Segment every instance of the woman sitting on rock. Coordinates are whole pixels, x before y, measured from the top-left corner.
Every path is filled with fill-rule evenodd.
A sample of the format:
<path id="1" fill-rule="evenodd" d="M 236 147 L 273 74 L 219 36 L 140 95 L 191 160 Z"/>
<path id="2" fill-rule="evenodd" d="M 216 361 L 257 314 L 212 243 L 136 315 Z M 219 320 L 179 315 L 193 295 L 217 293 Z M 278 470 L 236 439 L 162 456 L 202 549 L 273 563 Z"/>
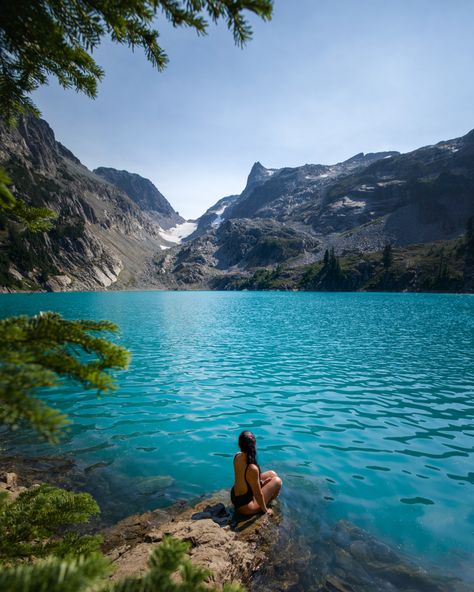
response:
<path id="1" fill-rule="evenodd" d="M 238 444 L 241 451 L 235 455 L 234 460 L 235 483 L 231 490 L 231 499 L 238 513 L 245 515 L 252 515 L 261 512 L 272 515 L 273 511 L 267 508 L 267 504 L 278 496 L 283 482 L 274 471 L 267 471 L 261 474 L 256 455 L 256 439 L 253 433 L 249 431 L 243 431 L 239 437 Z"/>

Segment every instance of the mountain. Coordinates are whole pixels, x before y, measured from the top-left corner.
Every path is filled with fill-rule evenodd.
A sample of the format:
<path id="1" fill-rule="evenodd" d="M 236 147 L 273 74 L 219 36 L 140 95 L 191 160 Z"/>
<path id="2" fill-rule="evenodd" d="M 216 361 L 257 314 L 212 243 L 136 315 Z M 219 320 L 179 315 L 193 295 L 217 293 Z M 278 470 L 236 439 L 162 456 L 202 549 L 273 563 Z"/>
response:
<path id="1" fill-rule="evenodd" d="M 48 207 L 57 213 L 58 218 L 53 230 L 48 233 L 32 234 L 4 218 L 0 218 L 0 285 L 7 289 L 89 290 L 117 287 L 150 286 L 156 283 L 153 260 L 156 252 L 171 244 L 163 230 L 182 220 L 153 185 L 145 179 L 131 175 L 133 182 L 125 191 L 87 169 L 70 151 L 57 141 L 51 128 L 44 120 L 28 117 L 20 120 L 16 128 L 10 129 L 0 124 L 0 166 L 6 169 L 13 181 L 13 193 L 31 205 Z M 146 189 L 142 199 L 137 188 L 141 183 Z M 121 182 L 129 173 L 120 174 Z"/>
<path id="2" fill-rule="evenodd" d="M 169 202 L 159 191 L 151 181 L 137 174 L 108 167 L 100 167 L 93 170 L 93 173 L 104 179 L 128 195 L 142 210 L 147 211 L 156 215 L 164 228 L 171 227 L 186 221 L 174 210 Z"/>
<path id="3" fill-rule="evenodd" d="M 205 287 L 214 285 L 220 277 L 240 275 L 248 278 L 256 269 L 280 266 L 295 268 L 320 261 L 326 249 L 334 248 L 337 255 L 380 251 L 387 244 L 399 247 L 457 238 L 463 234 L 469 217 L 474 215 L 474 130 L 465 136 L 418 149 L 406 154 L 396 152 L 360 153 L 343 162 L 332 165 L 310 164 L 292 168 L 268 169 L 258 162 L 253 165 L 244 190 L 238 197 L 232 196 L 216 219 L 220 201 L 198 220 L 198 231 L 184 244 L 157 257 L 157 268 L 161 280 L 175 286 Z"/>
<path id="4" fill-rule="evenodd" d="M 239 195 L 230 195 L 220 199 L 201 216 L 197 221 L 197 227 L 193 234 L 186 238 L 187 242 L 202 235 L 211 230 L 218 227 L 225 218 L 225 212 L 231 204 L 239 198 Z"/>
<path id="5" fill-rule="evenodd" d="M 471 290 L 474 285 L 474 260 L 471 243 L 462 240 L 467 221 L 474 215 L 474 133 L 402 154 L 397 152 L 361 153 L 334 165 L 308 164 L 299 167 L 267 168 L 258 161 L 252 166 L 242 193 L 221 198 L 195 222 L 185 222 L 150 181 L 134 173 L 103 167 L 90 171 L 57 140 L 46 121 L 25 117 L 13 131 L 0 125 L 0 165 L 7 169 L 14 181 L 13 193 L 31 204 L 49 207 L 59 215 L 53 231 L 35 236 L 0 216 L 0 285 L 5 289 L 85 290 L 134 287 L 252 289 L 265 286 L 286 289 L 424 289 Z M 382 258 L 386 244 L 396 249 L 396 277 L 390 279 Z M 322 260 L 326 251 L 333 251 L 331 270 Z"/>

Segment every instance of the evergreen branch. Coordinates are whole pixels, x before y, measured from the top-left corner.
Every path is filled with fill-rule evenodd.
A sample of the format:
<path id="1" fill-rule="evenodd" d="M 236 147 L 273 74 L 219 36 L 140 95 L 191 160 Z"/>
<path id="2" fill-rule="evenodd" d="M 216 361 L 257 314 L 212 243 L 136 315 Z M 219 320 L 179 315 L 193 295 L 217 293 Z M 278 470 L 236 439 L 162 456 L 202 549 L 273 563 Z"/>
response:
<path id="1" fill-rule="evenodd" d="M 213 22 L 223 21 L 232 32 L 235 43 L 241 46 L 251 39 L 252 31 L 244 13 L 252 13 L 265 20 L 271 19 L 273 0 L 113 0 L 17 0 L 0 0 L 0 11 L 2 15 L 0 26 L 0 109 L 3 119 L 9 124 L 13 124 L 21 114 L 32 113 L 38 115 L 38 111 L 29 96 L 37 88 L 47 83 L 49 77 L 55 77 L 63 88 L 72 88 L 93 98 L 97 96 L 97 85 L 103 78 L 104 72 L 92 57 L 93 50 L 98 47 L 104 37 L 110 37 L 112 41 L 133 48 L 142 48 L 148 60 L 160 71 L 166 67 L 168 58 L 159 41 L 159 33 L 154 25 L 161 14 L 175 27 L 185 26 L 195 30 L 198 35 L 206 35 L 209 19 Z"/>
<path id="2" fill-rule="evenodd" d="M 63 557 L 98 551 L 102 538 L 97 536 L 81 536 L 72 532 L 63 537 L 59 535 L 64 525 L 85 523 L 92 516 L 99 513 L 99 508 L 93 497 L 86 493 L 74 493 L 44 484 L 22 492 L 13 502 L 0 505 L 0 531 L 2 535 L 0 542 L 0 562 L 16 562 L 23 559 L 43 557 L 50 554 Z"/>
<path id="3" fill-rule="evenodd" d="M 14 197 L 8 186 L 11 184 L 11 180 L 6 171 L 0 168 L 0 213 L 6 214 L 10 218 L 19 222 L 26 226 L 32 232 L 37 232 L 50 230 L 53 225 L 51 221 L 57 218 L 57 214 L 46 208 L 40 208 L 29 206 Z M 1 89 L 0 91 L 0 105 L 1 103 Z"/>
<path id="4" fill-rule="evenodd" d="M 108 561 L 101 554 L 93 554 L 72 559 L 65 560 L 53 557 L 31 564 L 23 564 L 16 567 L 0 570 L 0 590 L 11 592 L 92 592 L 98 589 L 98 585 L 110 570 Z"/>
<path id="5" fill-rule="evenodd" d="M 211 575 L 209 571 L 191 562 L 187 554 L 190 546 L 188 542 L 179 540 L 167 535 L 163 539 L 159 546 L 155 547 L 150 555 L 149 564 L 149 569 L 144 575 L 137 577 L 131 577 L 115 582 L 111 586 L 106 588 L 107 592 L 152 592 L 156 591 L 165 592 L 218 592 L 216 586 L 210 586 L 207 580 Z M 223 592 L 244 592 L 243 588 L 238 584 L 233 583 L 224 585 Z"/>
<path id="6" fill-rule="evenodd" d="M 67 422 L 66 417 L 37 398 L 39 389 L 56 385 L 59 377 L 72 378 L 80 383 L 86 388 L 106 392 L 115 389 L 115 383 L 108 370 L 127 368 L 130 358 L 129 352 L 124 348 L 96 335 L 102 331 L 116 332 L 118 327 L 109 321 L 65 320 L 58 313 L 47 312 L 31 317 L 24 316 L 7 318 L 0 321 L 0 422 L 16 427 L 23 419 L 31 425 L 45 438 L 53 442 L 57 439 L 60 430 Z"/>

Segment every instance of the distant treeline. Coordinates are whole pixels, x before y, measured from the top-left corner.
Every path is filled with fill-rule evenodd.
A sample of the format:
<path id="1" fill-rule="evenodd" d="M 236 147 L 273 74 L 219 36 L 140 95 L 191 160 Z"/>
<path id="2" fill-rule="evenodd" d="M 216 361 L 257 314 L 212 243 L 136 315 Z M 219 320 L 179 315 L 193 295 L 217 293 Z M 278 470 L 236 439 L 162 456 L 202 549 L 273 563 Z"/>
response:
<path id="1" fill-rule="evenodd" d="M 401 248 L 388 244 L 380 251 L 365 253 L 353 253 L 337 256 L 333 248 L 325 251 L 323 259 L 316 263 L 295 268 L 280 266 L 272 268 L 259 268 L 250 276 L 236 275 L 216 278 L 211 286 L 215 289 L 236 290 L 291 290 L 314 291 L 402 291 L 425 292 L 474 292 L 474 218 L 470 218 L 467 225 L 466 233 L 462 238 L 410 246 Z"/>

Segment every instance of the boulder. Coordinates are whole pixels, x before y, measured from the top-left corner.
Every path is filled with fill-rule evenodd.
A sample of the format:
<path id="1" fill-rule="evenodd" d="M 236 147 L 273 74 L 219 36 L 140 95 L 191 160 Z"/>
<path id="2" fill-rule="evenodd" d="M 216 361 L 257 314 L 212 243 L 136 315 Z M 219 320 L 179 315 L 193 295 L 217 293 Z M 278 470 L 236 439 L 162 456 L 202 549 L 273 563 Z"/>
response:
<path id="1" fill-rule="evenodd" d="M 242 517 L 235 514 L 229 507 L 228 492 L 226 491 L 186 508 L 171 515 L 163 511 L 150 512 L 140 517 L 135 517 L 136 528 L 141 529 L 141 538 L 128 539 L 127 543 L 109 549 L 108 555 L 116 567 L 112 579 L 117 580 L 127 576 L 136 576 L 146 572 L 149 555 L 154 546 L 160 543 L 167 534 L 190 543 L 190 559 L 196 564 L 210 571 L 209 583 L 220 587 L 229 582 L 237 582 L 249 584 L 253 575 L 263 563 L 267 550 L 275 541 L 278 535 L 278 513 L 272 519 L 266 516 Z M 110 529 L 105 539 L 110 543 Z M 124 520 L 119 527 L 124 532 Z"/>
<path id="2" fill-rule="evenodd" d="M 12 472 L 6 472 L 1 475 L 0 473 L 0 492 L 7 492 L 8 497 L 11 501 L 15 500 L 24 490 L 25 492 L 27 488 L 18 484 L 18 477 L 16 473 Z"/>

